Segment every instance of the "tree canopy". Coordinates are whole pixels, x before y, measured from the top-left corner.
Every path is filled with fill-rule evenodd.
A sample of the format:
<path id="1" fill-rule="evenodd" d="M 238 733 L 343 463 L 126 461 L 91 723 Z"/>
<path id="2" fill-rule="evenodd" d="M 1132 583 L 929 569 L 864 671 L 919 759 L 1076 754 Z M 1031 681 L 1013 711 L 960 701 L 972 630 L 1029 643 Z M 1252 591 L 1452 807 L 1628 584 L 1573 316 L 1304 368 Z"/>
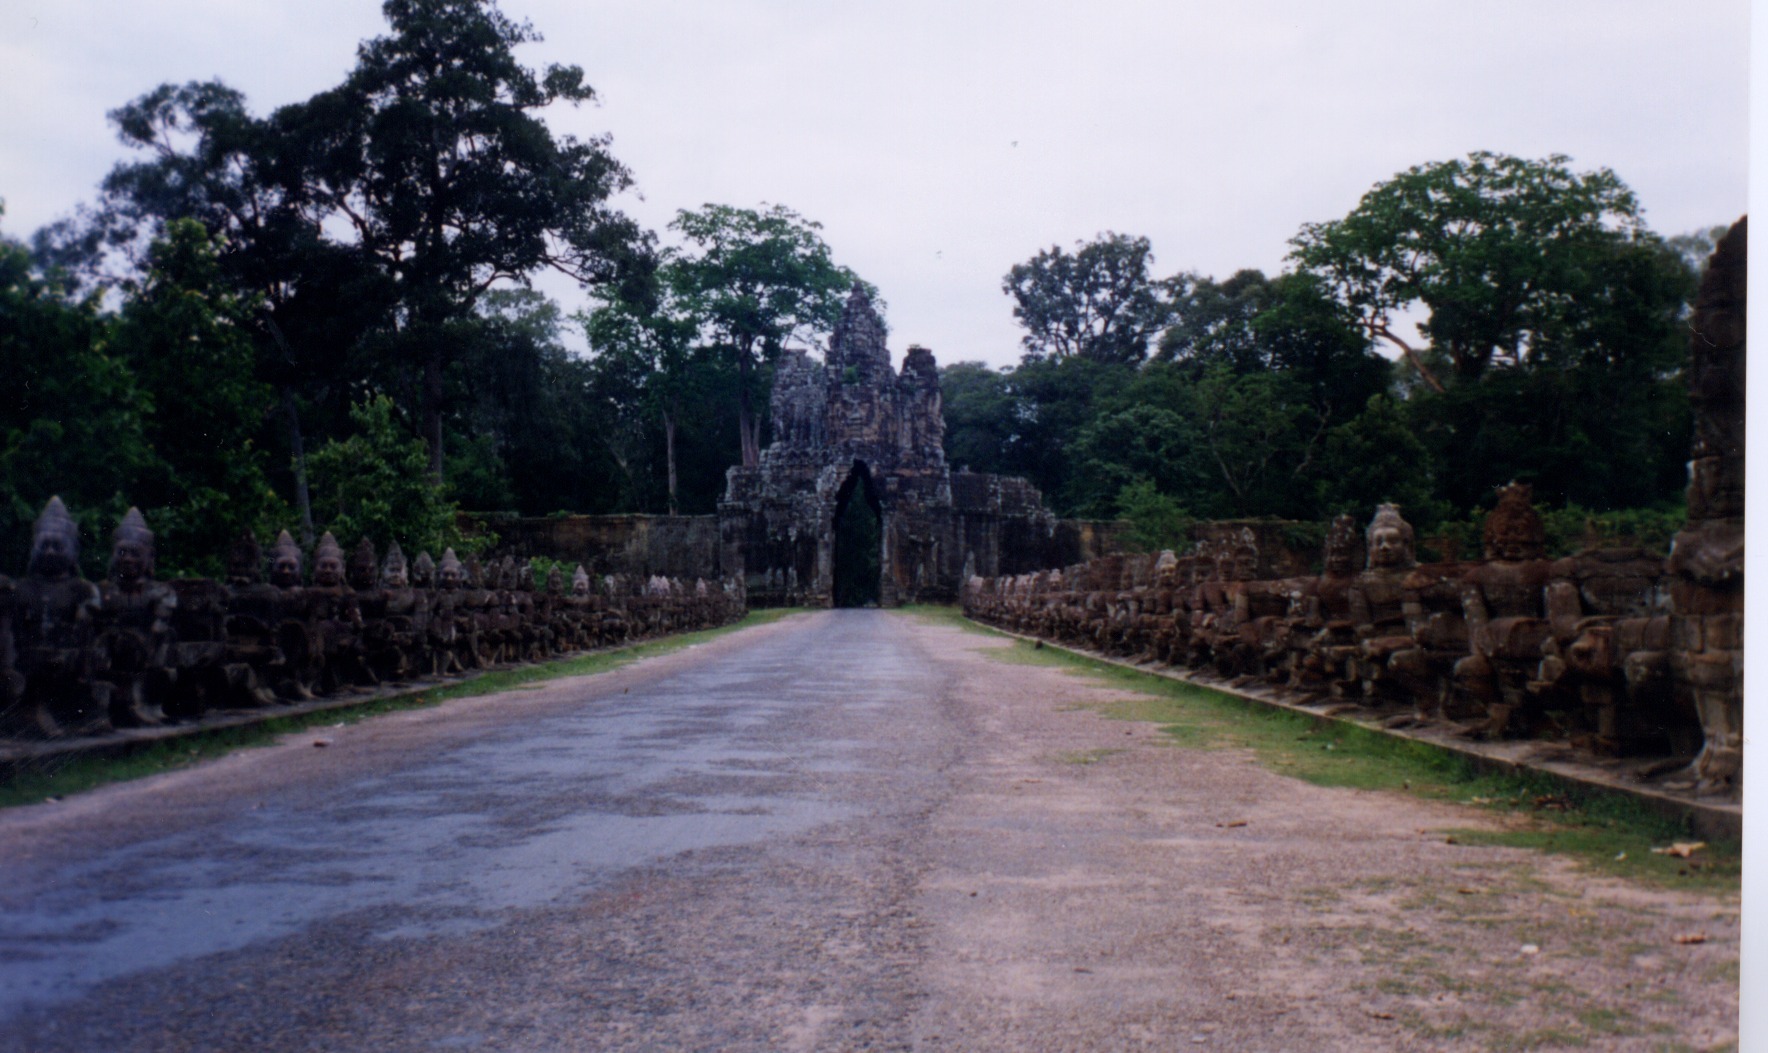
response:
<path id="1" fill-rule="evenodd" d="M 1146 359 L 1149 345 L 1171 318 L 1171 296 L 1176 280 L 1158 281 L 1149 273 L 1154 259 L 1148 238 L 1106 232 L 1089 242 L 1079 242 L 1072 254 L 1056 245 L 1011 268 L 1003 281 L 1003 291 L 1014 299 L 1014 317 L 1026 331 L 1021 340 L 1027 359 L 1080 357 L 1103 363 L 1134 364 Z"/>

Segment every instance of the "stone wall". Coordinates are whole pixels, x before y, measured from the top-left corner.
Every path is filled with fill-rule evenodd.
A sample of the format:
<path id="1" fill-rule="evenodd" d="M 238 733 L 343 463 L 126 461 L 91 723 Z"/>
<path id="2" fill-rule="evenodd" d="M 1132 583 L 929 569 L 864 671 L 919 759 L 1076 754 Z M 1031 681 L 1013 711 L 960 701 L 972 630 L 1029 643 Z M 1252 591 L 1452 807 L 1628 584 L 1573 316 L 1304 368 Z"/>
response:
<path id="1" fill-rule="evenodd" d="M 489 516 L 471 516 L 469 530 L 488 529 L 499 538 L 491 553 L 496 556 L 540 557 L 583 566 L 596 576 L 611 574 L 717 579 L 724 576 L 717 516 L 604 515 L 525 518 Z"/>
<path id="2" fill-rule="evenodd" d="M 738 581 L 619 573 L 593 576 L 581 565 L 569 579 L 556 566 L 537 584 L 529 562 L 508 556 L 482 565 L 475 556 L 462 561 L 449 549 L 438 563 L 423 553 L 408 564 L 396 545 L 381 560 L 366 539 L 348 557 L 328 532 L 312 553 L 312 576 L 304 572 L 307 556 L 285 530 L 265 558 L 255 538 L 243 536 L 229 555 L 227 580 L 153 578 L 153 533 L 135 508 L 115 530 L 109 576 L 101 583 L 86 582 L 77 571 L 78 530 L 61 501 L 52 498 L 35 526 L 30 566 L 18 582 L 0 575 L 0 739 L 103 735 L 119 728 L 201 720 L 210 714 L 253 709 L 458 674 L 656 635 L 723 624 L 742 617 L 746 607 Z"/>
<path id="3" fill-rule="evenodd" d="M 1365 528 L 1343 516 L 1328 529 L 1319 573 L 1297 573 L 1302 554 L 1280 551 L 1294 534 L 1281 524 L 1206 524 L 1197 529 L 1198 547 L 1185 555 L 1106 556 L 1053 571 L 969 578 L 964 589 L 965 611 L 980 620 L 1064 643 L 1372 709 L 1394 722 L 1443 723 L 1468 736 L 1536 737 L 1597 755 L 1646 754 L 1672 759 L 1638 769 L 1667 788 L 1736 799 L 1741 793 L 1743 739 L 1743 619 L 1747 227 L 1740 219 L 1709 259 L 1690 324 L 1689 389 L 1694 421 L 1686 527 L 1677 535 L 1668 559 L 1637 548 L 1589 550 L 1560 560 L 1545 559 L 1546 533 L 1526 483 L 1504 486 L 1485 521 L 1481 559 L 1417 564 L 1413 531 L 1393 505 L 1383 506 Z"/>

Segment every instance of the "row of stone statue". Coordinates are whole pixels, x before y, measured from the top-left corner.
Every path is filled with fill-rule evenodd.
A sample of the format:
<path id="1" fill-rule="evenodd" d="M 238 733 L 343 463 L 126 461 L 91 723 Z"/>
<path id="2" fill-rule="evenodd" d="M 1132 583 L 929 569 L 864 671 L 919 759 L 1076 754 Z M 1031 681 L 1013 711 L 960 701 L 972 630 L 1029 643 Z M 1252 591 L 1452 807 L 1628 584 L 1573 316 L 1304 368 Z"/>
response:
<path id="1" fill-rule="evenodd" d="M 596 582 L 578 565 L 568 591 L 557 566 L 536 589 L 529 563 L 506 557 L 488 567 L 446 551 L 438 565 L 426 552 L 408 563 L 395 542 L 381 560 L 365 538 L 348 559 L 330 532 L 315 547 L 311 583 L 304 578 L 302 551 L 285 530 L 270 549 L 268 570 L 256 538 L 243 535 L 229 555 L 227 580 L 154 580 L 154 536 L 138 509 L 131 509 L 115 531 L 108 578 L 95 585 L 78 574 L 78 528 L 59 498 L 52 498 L 36 523 L 27 575 L 15 582 L 0 575 L 0 736 L 55 737 L 197 718 L 208 711 L 254 708 L 528 661 L 650 636 L 721 625 L 740 618 L 746 608 L 740 585 L 610 576 Z"/>
<path id="2" fill-rule="evenodd" d="M 1394 505 L 1383 505 L 1364 531 L 1347 515 L 1330 524 L 1320 575 L 1257 581 L 1259 553 L 1251 530 L 1191 555 L 1111 556 L 1062 570 L 997 579 L 971 578 L 962 598 L 969 616 L 1019 632 L 1118 656 L 1205 670 L 1244 684 L 1261 681 L 1302 693 L 1397 708 L 1391 723 L 1452 721 L 1468 736 L 1542 736 L 1572 741 L 1606 754 L 1659 752 L 1686 757 L 1700 751 L 1689 775 L 1703 792 L 1735 792 L 1741 757 L 1741 604 L 1688 587 L 1664 558 L 1639 549 L 1594 550 L 1559 560 L 1545 559 L 1545 532 L 1526 485 L 1511 484 L 1484 523 L 1484 560 L 1417 564 L 1413 530 Z"/>

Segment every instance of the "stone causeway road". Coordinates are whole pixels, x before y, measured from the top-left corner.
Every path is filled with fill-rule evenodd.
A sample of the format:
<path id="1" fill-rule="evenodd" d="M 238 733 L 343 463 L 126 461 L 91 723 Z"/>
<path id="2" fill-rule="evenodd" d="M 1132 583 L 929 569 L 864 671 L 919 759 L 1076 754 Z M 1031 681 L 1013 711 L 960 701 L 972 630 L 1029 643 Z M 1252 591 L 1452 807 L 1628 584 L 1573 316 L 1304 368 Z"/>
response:
<path id="1" fill-rule="evenodd" d="M 1461 806 L 1310 785 L 1265 768 L 1240 750 L 1183 748 L 1151 726 L 1099 714 L 1122 691 L 1048 665 L 1000 660 L 1009 642 L 899 613 L 843 610 L 798 614 L 613 670 L 313 731 L 185 770 L 0 814 L 0 1051 L 1167 1050 L 1711 1049 L 1736 1037 L 1736 901 L 1600 881 L 1551 856 L 1449 843 L 1444 831 L 1495 821 Z"/>

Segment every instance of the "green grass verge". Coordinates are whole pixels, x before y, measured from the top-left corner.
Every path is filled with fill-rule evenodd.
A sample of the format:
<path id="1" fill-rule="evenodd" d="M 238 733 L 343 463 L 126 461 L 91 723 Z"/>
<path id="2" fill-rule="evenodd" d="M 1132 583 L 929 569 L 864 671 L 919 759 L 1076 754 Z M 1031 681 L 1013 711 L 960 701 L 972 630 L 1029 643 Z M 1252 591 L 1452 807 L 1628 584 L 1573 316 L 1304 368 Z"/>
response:
<path id="1" fill-rule="evenodd" d="M 357 705 L 273 718 L 251 725 L 192 731 L 189 735 L 148 744 L 121 756 L 77 756 L 47 760 L 42 769 L 22 771 L 0 787 L 0 808 L 57 799 L 108 784 L 176 770 L 241 749 L 264 746 L 289 733 L 356 722 L 387 713 L 430 707 L 452 699 L 510 691 L 554 679 L 605 672 L 647 657 L 664 654 L 735 631 L 773 622 L 799 611 L 779 608 L 750 611 L 742 620 L 723 627 L 655 639 L 621 649 L 595 652 L 528 666 L 497 670 L 473 678 L 365 701 Z"/>
<path id="2" fill-rule="evenodd" d="M 1012 647 L 987 650 L 990 659 L 1057 666 L 1135 696 L 1101 707 L 1106 717 L 1155 723 L 1181 747 L 1200 749 L 1246 749 L 1270 770 L 1323 786 L 1403 793 L 1426 799 L 1458 803 L 1500 817 L 1502 829 L 1444 831 L 1460 844 L 1505 845 L 1556 853 L 1574 858 L 1594 871 L 1664 886 L 1711 892 L 1738 891 L 1741 883 L 1741 844 L 1736 841 L 1710 843 L 1689 860 L 1653 853 L 1650 849 L 1692 839 L 1685 826 L 1627 795 L 1571 786 L 1547 774 L 1497 774 L 1480 771 L 1470 759 L 1430 745 L 1339 722 L 1265 706 L 1223 693 L 1022 641 L 964 619 L 956 607 L 903 608 L 919 619 L 1013 640 Z"/>

